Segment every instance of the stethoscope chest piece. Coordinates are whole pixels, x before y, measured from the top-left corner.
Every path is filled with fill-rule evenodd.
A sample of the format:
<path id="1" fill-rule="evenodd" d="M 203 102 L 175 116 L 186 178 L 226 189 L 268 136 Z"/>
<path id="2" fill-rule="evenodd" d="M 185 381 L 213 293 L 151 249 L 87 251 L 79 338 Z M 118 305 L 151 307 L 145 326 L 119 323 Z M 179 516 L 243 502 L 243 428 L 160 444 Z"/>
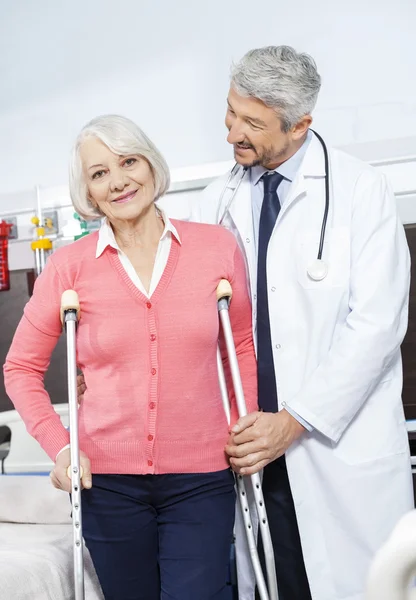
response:
<path id="1" fill-rule="evenodd" d="M 328 272 L 328 265 L 324 260 L 320 259 L 316 259 L 307 267 L 307 274 L 309 278 L 315 281 L 322 281 L 327 276 Z"/>

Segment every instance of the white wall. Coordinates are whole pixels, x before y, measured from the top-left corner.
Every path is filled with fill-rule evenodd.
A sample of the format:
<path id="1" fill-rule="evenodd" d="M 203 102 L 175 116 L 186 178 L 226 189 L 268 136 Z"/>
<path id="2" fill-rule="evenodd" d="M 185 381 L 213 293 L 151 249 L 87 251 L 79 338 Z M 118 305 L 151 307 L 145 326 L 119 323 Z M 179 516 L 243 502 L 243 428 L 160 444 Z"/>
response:
<path id="1" fill-rule="evenodd" d="M 194 0 L 70 0 L 17 0 L 13 2 L 0 1 L 0 216 L 27 209 L 18 218 L 20 242 L 10 244 L 10 265 L 12 269 L 32 267 L 33 258 L 28 241 L 33 231 L 30 220 L 36 205 L 35 185 L 40 184 L 44 208 L 68 206 L 67 163 L 69 149 L 80 127 L 93 116 L 108 112 L 122 113 L 136 120 L 160 147 L 179 181 L 190 178 L 174 168 L 195 166 L 196 179 L 205 179 L 205 164 L 212 175 L 225 169 L 223 162 L 232 158 L 223 122 L 230 64 L 251 47 L 285 43 L 314 55 L 324 82 L 315 114 L 315 126 L 331 145 L 341 146 L 369 161 L 392 158 L 394 164 L 382 165 L 393 180 L 403 221 L 416 223 L 416 163 L 401 162 L 403 157 L 416 154 L 416 0 L 313 0 L 272 0 L 227 2 L 223 0 L 198 1 Z M 167 200 L 183 211 L 195 192 L 171 195 Z M 60 227 L 72 215 L 72 208 L 59 209 Z"/>
<path id="2" fill-rule="evenodd" d="M 225 1 L 165 0 L 70 0 L 18 0 L 12 2 L 0 1 L 0 213 L 14 209 L 12 192 L 30 190 L 36 184 L 48 187 L 66 184 L 68 152 L 74 137 L 85 121 L 100 113 L 117 112 L 134 118 L 157 143 L 173 168 L 230 159 L 223 120 L 230 61 L 238 58 L 249 48 L 262 45 L 287 43 L 314 55 L 323 78 L 323 86 L 316 114 L 316 128 L 334 145 L 416 136 L 416 0 L 313 0 L 262 0 L 254 4 L 251 0 Z"/>

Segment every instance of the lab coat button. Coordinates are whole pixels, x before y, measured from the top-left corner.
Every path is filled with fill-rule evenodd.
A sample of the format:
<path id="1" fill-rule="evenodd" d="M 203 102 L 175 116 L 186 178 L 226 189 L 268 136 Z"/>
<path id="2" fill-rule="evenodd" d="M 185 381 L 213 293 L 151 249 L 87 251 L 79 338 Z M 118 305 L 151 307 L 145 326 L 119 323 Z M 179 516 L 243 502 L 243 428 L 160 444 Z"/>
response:
<path id="1" fill-rule="evenodd" d="M 250 243 L 250 238 L 246 238 L 246 243 Z"/>
<path id="2" fill-rule="evenodd" d="M 281 349 L 281 345 L 280 344 L 276 344 L 275 347 L 277 350 Z"/>
<path id="3" fill-rule="evenodd" d="M 276 291 L 276 289 L 273 285 L 273 287 L 271 287 L 271 291 L 274 292 Z"/>

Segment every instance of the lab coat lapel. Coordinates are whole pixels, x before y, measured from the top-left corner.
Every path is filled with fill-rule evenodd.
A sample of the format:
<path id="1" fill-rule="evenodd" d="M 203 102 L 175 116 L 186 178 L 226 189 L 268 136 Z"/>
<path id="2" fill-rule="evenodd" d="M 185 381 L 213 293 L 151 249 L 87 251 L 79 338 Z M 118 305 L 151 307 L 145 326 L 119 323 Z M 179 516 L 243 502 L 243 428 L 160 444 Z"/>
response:
<path id="1" fill-rule="evenodd" d="M 249 273 L 251 293 L 253 297 L 254 295 L 257 283 L 256 255 L 254 241 L 252 213 L 251 188 L 250 178 L 247 173 L 238 190 L 235 198 L 230 207 L 230 214 L 238 233 L 240 245 L 244 251 Z M 231 194 L 234 190 L 230 190 Z"/>
<path id="2" fill-rule="evenodd" d="M 325 166 L 323 150 L 320 142 L 317 137 L 313 135 L 300 168 L 290 188 L 288 196 L 280 212 L 278 221 L 281 219 L 293 203 L 299 199 L 307 193 L 308 179 L 313 178 L 325 177 Z"/>

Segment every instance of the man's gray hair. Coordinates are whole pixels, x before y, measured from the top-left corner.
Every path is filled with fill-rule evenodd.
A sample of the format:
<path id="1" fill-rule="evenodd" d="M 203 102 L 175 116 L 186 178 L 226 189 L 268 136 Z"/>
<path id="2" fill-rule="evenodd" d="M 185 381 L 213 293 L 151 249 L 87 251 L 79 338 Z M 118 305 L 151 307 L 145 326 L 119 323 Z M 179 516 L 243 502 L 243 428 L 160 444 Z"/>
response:
<path id="1" fill-rule="evenodd" d="M 275 109 L 282 122 L 282 129 L 287 133 L 303 116 L 311 114 L 316 104 L 318 94 L 321 84 L 321 78 L 317 71 L 316 63 L 308 54 L 296 52 L 291 46 L 270 46 L 251 50 L 236 64 L 232 64 L 231 75 L 231 84 L 235 91 L 242 96 L 256 98 L 268 106 Z"/>
<path id="2" fill-rule="evenodd" d="M 118 115 L 103 115 L 95 118 L 84 126 L 77 138 L 71 155 L 69 171 L 69 185 L 71 198 L 75 209 L 80 216 L 85 219 L 94 219 L 104 215 L 92 205 L 88 198 L 87 184 L 85 182 L 80 154 L 80 149 L 84 140 L 89 137 L 94 137 L 100 140 L 114 153 L 121 156 L 134 154 L 139 155 L 147 160 L 153 173 L 155 189 L 155 200 L 165 194 L 170 184 L 170 175 L 167 163 L 157 148 L 141 129 L 131 120 Z"/>

